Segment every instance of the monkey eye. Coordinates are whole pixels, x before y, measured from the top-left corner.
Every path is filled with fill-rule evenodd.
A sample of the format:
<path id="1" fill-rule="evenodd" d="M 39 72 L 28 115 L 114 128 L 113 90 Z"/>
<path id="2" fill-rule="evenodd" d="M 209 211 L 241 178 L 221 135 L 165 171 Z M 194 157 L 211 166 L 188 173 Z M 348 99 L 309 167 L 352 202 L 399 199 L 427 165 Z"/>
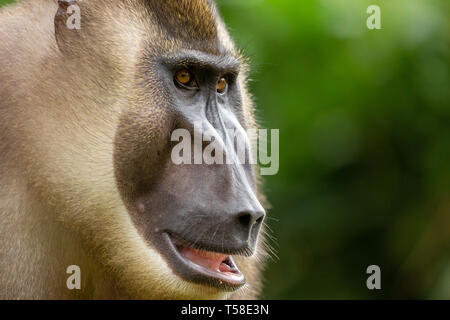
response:
<path id="1" fill-rule="evenodd" d="M 175 75 L 175 82 L 183 87 L 190 89 L 194 88 L 198 88 L 198 85 L 193 75 L 188 69 L 184 68 L 178 70 Z"/>
<path id="2" fill-rule="evenodd" d="M 222 94 L 223 93 L 226 91 L 228 85 L 227 81 L 225 77 L 221 77 L 218 82 L 217 85 L 217 92 Z"/>

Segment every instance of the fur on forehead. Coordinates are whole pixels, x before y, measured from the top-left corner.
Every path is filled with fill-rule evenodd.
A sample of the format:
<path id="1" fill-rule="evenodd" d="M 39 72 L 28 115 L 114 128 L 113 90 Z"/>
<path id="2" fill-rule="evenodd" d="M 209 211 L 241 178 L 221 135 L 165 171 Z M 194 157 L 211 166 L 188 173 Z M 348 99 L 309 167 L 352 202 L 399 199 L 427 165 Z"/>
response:
<path id="1" fill-rule="evenodd" d="M 218 11 L 214 1 L 208 0 L 144 0 L 145 14 L 148 18 L 146 22 L 147 30 L 146 38 L 144 42 L 143 48 L 147 56 L 166 54 L 168 55 L 181 50 L 192 50 L 211 54 L 220 57 L 233 57 L 241 63 L 242 71 L 246 71 L 247 63 L 244 55 L 236 48 Z"/>
<path id="2" fill-rule="evenodd" d="M 174 38 L 191 41 L 197 41 L 213 43 L 217 42 L 217 28 L 216 17 L 217 15 L 215 6 L 213 2 L 209 0 L 146 0 L 146 5 L 151 15 L 155 17 L 160 25 Z"/>

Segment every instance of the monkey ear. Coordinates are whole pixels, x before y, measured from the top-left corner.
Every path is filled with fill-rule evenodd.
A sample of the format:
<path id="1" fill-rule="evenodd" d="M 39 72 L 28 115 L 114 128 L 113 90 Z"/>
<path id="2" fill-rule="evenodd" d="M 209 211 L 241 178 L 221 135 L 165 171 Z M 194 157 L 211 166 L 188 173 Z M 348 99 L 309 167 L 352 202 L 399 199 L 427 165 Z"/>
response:
<path id="1" fill-rule="evenodd" d="M 60 49 L 64 54 L 71 47 L 75 46 L 78 41 L 80 37 L 81 21 L 81 16 L 79 4 L 79 0 L 58 0 L 58 9 L 55 15 L 54 21 L 55 31 L 55 35 L 56 41 Z M 72 46 L 69 45 L 72 43 Z"/>

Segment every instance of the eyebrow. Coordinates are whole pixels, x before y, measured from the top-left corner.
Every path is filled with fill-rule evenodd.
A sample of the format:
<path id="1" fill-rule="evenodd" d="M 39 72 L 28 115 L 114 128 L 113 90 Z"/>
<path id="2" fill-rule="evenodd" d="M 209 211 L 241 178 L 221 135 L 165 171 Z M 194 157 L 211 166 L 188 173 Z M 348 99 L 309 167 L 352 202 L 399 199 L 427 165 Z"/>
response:
<path id="1" fill-rule="evenodd" d="M 238 74 L 241 68 L 241 64 L 239 60 L 234 56 L 230 54 L 226 54 L 216 55 L 204 52 L 205 51 L 189 50 L 183 50 L 173 54 L 169 55 L 163 58 L 163 62 L 169 65 L 184 66 L 194 65 L 203 68 L 207 68 L 215 70 L 219 72 L 224 72 L 229 73 Z"/>

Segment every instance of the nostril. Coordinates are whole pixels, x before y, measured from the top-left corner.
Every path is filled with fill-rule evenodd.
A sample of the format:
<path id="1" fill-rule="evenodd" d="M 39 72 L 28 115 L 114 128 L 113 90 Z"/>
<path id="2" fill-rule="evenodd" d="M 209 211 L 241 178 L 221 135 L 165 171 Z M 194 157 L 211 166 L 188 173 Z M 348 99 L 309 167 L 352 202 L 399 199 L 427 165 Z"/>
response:
<path id="1" fill-rule="evenodd" d="M 242 211 L 234 215 L 233 216 L 231 221 L 233 221 L 229 226 L 228 236 L 240 247 L 249 249 L 253 250 L 255 245 L 258 233 L 265 216 L 265 211 L 250 211 Z"/>
<path id="2" fill-rule="evenodd" d="M 252 218 L 251 214 L 247 213 L 243 213 L 238 216 L 239 223 L 240 225 L 247 228 L 248 227 L 250 226 Z"/>
<path id="3" fill-rule="evenodd" d="M 262 215 L 262 216 L 258 218 L 255 222 L 256 225 L 258 225 L 262 224 L 264 217 L 264 215 Z"/>
<path id="4" fill-rule="evenodd" d="M 252 228 L 254 226 L 259 226 L 262 222 L 264 218 L 264 214 L 256 214 L 258 213 L 253 214 L 248 212 L 243 212 L 238 215 L 239 226 L 240 225 L 245 228 L 248 229 Z"/>

